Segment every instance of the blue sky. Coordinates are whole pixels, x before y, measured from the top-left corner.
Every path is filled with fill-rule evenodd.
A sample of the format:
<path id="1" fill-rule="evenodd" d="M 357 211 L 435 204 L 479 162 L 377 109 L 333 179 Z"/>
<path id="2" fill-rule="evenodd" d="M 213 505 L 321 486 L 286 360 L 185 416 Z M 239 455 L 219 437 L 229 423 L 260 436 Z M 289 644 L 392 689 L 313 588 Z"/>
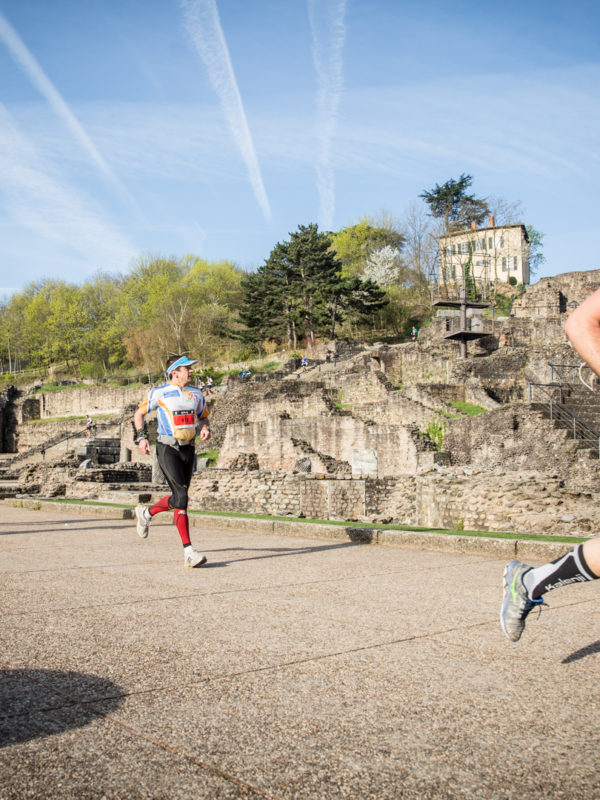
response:
<path id="1" fill-rule="evenodd" d="M 141 256 L 194 254 L 211 260 L 229 259 L 250 270 L 261 264 L 275 245 L 300 225 L 315 221 L 333 231 L 362 217 L 385 211 L 400 219 L 422 191 L 466 172 L 474 175 L 473 192 L 523 203 L 523 221 L 546 234 L 544 275 L 600 267 L 596 243 L 600 62 L 598 4 L 588 1 L 496 3 L 381 0 L 0 0 L 0 292 L 6 293 L 48 276 L 80 283 L 97 272 L 124 273 Z"/>

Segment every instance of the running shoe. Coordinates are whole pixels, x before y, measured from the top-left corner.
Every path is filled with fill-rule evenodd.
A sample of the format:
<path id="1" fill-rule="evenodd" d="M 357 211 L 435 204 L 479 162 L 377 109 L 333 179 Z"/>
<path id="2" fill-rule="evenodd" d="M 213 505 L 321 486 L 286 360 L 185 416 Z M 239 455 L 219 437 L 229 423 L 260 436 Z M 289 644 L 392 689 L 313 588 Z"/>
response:
<path id="1" fill-rule="evenodd" d="M 137 521 L 137 533 L 142 538 L 146 538 L 149 533 L 150 520 L 147 516 L 148 506 L 142 505 L 138 505 L 135 510 Z"/>
<path id="2" fill-rule="evenodd" d="M 525 626 L 525 620 L 532 609 L 545 603 L 542 598 L 531 600 L 523 583 L 523 575 L 532 568 L 528 565 L 514 559 L 506 567 L 504 571 L 504 594 L 500 617 L 502 629 L 507 637 L 514 642 L 519 641 Z"/>
<path id="3" fill-rule="evenodd" d="M 184 551 L 184 566 L 193 568 L 198 567 L 206 563 L 207 559 L 205 555 L 200 553 L 192 547 L 187 547 Z"/>

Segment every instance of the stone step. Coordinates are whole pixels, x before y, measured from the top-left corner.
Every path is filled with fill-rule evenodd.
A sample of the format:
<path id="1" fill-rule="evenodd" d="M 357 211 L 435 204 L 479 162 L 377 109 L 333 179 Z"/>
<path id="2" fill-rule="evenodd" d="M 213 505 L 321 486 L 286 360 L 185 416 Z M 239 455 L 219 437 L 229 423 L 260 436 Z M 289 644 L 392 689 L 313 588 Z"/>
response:
<path id="1" fill-rule="evenodd" d="M 15 497 L 21 490 L 20 485 L 18 480 L 0 480 L 0 498 L 8 498 Z"/>
<path id="2" fill-rule="evenodd" d="M 136 505 L 142 503 L 150 503 L 152 495 L 150 491 L 144 491 L 121 489 L 112 489 L 98 494 L 97 499 L 100 502 L 120 504 Z"/>

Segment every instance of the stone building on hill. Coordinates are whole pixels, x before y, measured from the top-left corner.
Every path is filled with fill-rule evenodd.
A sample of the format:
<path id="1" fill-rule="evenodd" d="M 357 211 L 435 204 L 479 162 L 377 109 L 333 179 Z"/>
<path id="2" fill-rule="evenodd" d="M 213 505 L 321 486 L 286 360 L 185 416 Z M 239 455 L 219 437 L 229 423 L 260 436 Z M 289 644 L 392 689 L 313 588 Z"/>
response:
<path id="1" fill-rule="evenodd" d="M 438 238 L 439 250 L 439 281 L 444 286 L 462 283 L 463 277 L 468 273 L 472 279 L 485 286 L 496 281 L 508 283 L 510 278 L 514 278 L 516 283 L 526 285 L 530 283 L 529 260 L 529 240 L 526 228 L 522 223 L 507 225 L 495 226 L 493 216 L 489 216 L 489 226 L 478 228 L 474 223 L 472 228 L 444 234 Z"/>

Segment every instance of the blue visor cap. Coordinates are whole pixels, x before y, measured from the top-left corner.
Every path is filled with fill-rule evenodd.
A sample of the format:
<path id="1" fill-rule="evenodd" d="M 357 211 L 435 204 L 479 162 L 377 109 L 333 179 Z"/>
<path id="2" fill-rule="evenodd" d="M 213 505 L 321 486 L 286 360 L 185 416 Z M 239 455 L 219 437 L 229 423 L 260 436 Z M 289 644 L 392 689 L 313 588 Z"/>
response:
<path id="1" fill-rule="evenodd" d="M 182 366 L 190 366 L 194 364 L 198 363 L 197 360 L 192 360 L 184 356 L 173 363 L 169 367 L 166 371 L 166 375 L 170 376 L 173 371 L 178 368 Z"/>

